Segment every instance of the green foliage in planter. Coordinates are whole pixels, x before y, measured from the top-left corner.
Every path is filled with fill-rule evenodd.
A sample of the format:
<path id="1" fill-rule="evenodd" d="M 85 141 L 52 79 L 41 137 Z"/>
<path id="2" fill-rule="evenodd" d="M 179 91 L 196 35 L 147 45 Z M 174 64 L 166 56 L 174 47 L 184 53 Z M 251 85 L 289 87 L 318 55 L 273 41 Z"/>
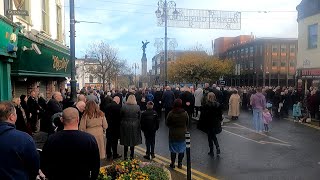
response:
<path id="1" fill-rule="evenodd" d="M 149 179 L 152 180 L 167 180 L 169 179 L 168 175 L 164 170 L 163 168 L 155 165 L 150 164 L 152 165 L 148 165 L 140 168 L 139 171 L 143 171 L 142 172 L 147 174 L 149 175 Z"/>

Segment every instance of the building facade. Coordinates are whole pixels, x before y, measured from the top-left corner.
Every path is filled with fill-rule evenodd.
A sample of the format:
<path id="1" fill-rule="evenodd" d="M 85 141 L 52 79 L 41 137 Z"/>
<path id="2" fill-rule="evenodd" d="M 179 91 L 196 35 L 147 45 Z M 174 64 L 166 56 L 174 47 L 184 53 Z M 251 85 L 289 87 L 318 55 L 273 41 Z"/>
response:
<path id="1" fill-rule="evenodd" d="M 298 86 L 299 89 L 307 89 L 311 86 L 319 86 L 320 76 L 320 36 L 319 38 L 320 30 L 319 26 L 320 22 L 320 0 L 302 0 L 300 4 L 297 6 L 298 16 L 298 42 L 299 40 L 298 47 L 298 55 L 297 66 L 299 75 Z"/>
<path id="2" fill-rule="evenodd" d="M 232 47 L 227 49 L 226 54 L 226 58 L 233 60 L 235 64 L 235 69 L 233 77 L 229 77 L 227 84 L 233 86 L 294 86 L 295 84 L 296 71 L 297 55 L 298 44 L 297 39 L 271 38 L 258 38 L 248 42 L 236 45 Z"/>
<path id="3" fill-rule="evenodd" d="M 234 46 L 248 42 L 254 39 L 254 36 L 252 35 L 239 35 L 241 36 L 233 37 L 220 37 L 214 40 L 213 43 L 213 48 L 214 56 L 215 56 L 221 59 L 225 59 L 226 58 L 226 54 L 227 50 L 228 49 Z"/>
<path id="4" fill-rule="evenodd" d="M 23 94 L 28 96 L 32 89 L 40 92 L 44 94 L 45 98 L 50 99 L 54 91 L 59 91 L 65 88 L 66 77 L 70 77 L 71 71 L 71 66 L 69 49 L 65 45 L 64 22 L 64 0 L 0 0 L 0 14 L 5 16 L 6 20 L 16 24 L 20 29 L 17 35 L 17 44 L 16 59 L 13 60 L 11 72 L 10 76 L 12 89 L 12 96 L 17 97 Z M 15 10 L 20 15 L 11 15 Z"/>

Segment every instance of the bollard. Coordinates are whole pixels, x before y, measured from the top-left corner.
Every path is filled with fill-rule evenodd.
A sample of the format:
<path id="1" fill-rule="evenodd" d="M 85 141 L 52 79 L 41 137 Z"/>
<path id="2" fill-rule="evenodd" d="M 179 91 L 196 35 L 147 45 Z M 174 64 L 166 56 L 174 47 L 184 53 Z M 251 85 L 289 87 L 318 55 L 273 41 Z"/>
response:
<path id="1" fill-rule="evenodd" d="M 187 163 L 187 180 L 191 180 L 191 164 L 190 149 L 190 133 L 188 132 L 185 133 L 186 143 L 186 147 Z"/>

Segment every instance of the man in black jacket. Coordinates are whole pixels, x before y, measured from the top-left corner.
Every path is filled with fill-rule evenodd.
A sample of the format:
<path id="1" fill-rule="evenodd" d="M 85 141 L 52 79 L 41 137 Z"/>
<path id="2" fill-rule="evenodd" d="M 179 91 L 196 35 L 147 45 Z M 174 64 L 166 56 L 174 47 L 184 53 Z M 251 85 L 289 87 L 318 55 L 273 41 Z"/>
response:
<path id="1" fill-rule="evenodd" d="M 31 94 L 27 101 L 28 112 L 30 112 L 30 121 L 31 127 L 33 132 L 35 132 L 39 131 L 39 127 L 37 127 L 38 122 L 39 118 L 39 114 L 41 109 L 37 99 L 37 94 L 35 90 L 33 90 L 32 89 Z"/>
<path id="2" fill-rule="evenodd" d="M 107 158 L 109 158 L 113 157 L 113 159 L 116 159 L 121 157 L 122 156 L 117 153 L 118 140 L 120 137 L 120 133 L 119 135 L 120 129 L 120 123 L 121 117 L 120 113 L 121 107 L 120 100 L 119 96 L 115 96 L 112 102 L 108 104 L 107 105 L 105 109 L 105 113 L 108 124 L 108 129 L 106 130 L 107 144 L 106 148 L 107 154 Z"/>
<path id="3" fill-rule="evenodd" d="M 152 158 L 155 158 L 154 150 L 155 146 L 155 138 L 156 132 L 159 128 L 159 119 L 156 112 L 153 109 L 154 102 L 150 101 L 148 102 L 147 103 L 147 110 L 141 114 L 141 129 L 144 133 L 145 139 L 146 149 L 146 156 L 145 154 L 144 158 L 150 160 L 150 154 Z"/>
<path id="4" fill-rule="evenodd" d="M 40 163 L 42 172 L 51 180 L 75 179 L 88 180 L 96 180 L 98 176 L 99 172 L 100 164 L 100 160 L 99 149 L 95 137 L 90 134 L 78 130 L 78 126 L 79 118 L 77 110 L 71 107 L 65 109 L 62 114 L 62 121 L 64 126 L 63 130 L 51 135 L 45 144 L 41 156 L 41 163 Z"/>
<path id="5" fill-rule="evenodd" d="M 41 130 L 48 133 L 53 133 L 52 124 L 52 119 L 51 119 L 53 115 L 57 113 L 61 113 L 63 110 L 63 106 L 61 102 L 63 101 L 63 98 L 60 92 L 54 92 L 52 99 L 50 99 L 47 105 L 47 110 L 45 115 L 41 123 Z M 60 127 L 59 131 L 63 127 L 62 123 L 58 121 L 58 122 L 57 126 L 61 126 Z"/>

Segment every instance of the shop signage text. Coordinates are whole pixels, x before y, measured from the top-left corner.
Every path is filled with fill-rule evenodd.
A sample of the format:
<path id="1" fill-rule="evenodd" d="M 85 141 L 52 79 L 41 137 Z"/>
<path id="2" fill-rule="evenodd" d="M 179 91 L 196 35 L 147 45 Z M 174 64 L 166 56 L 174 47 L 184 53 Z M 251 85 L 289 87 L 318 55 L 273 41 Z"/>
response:
<path id="1" fill-rule="evenodd" d="M 57 72 L 58 71 L 62 69 L 66 70 L 65 71 L 66 73 L 68 65 L 69 62 L 70 61 L 64 58 L 61 59 L 61 60 L 56 56 L 53 55 L 52 57 L 53 61 L 53 70 L 54 68 Z"/>

